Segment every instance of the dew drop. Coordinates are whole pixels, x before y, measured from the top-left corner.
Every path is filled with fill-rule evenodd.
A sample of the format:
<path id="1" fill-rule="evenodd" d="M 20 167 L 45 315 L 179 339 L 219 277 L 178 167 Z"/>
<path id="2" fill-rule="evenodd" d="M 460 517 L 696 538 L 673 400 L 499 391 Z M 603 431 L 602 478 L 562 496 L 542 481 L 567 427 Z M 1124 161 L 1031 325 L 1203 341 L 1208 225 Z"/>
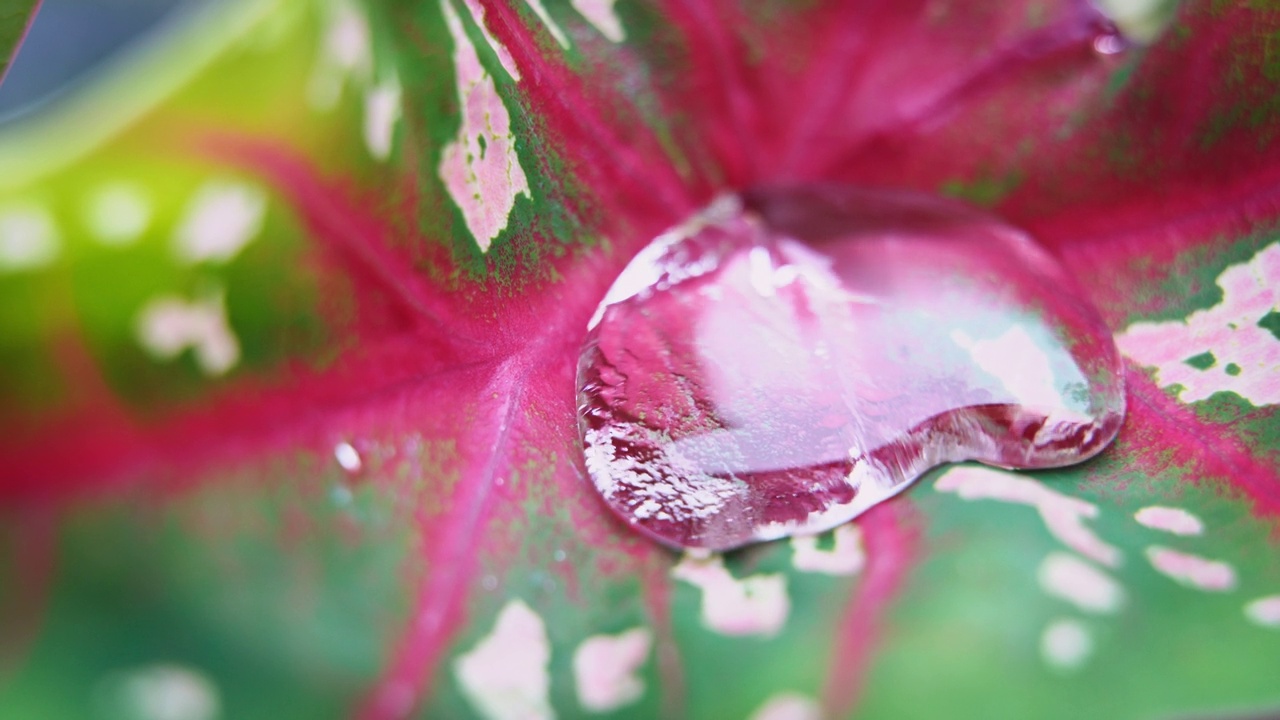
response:
<path id="1" fill-rule="evenodd" d="M 334 446 L 334 456 L 339 465 L 347 472 L 352 474 L 357 473 L 363 468 L 363 460 L 354 446 L 347 442 L 341 442 Z"/>
<path id="2" fill-rule="evenodd" d="M 1117 34 L 1102 34 L 1094 38 L 1093 45 L 1094 50 L 1100 54 L 1105 55 L 1114 55 L 1125 50 L 1128 46 L 1124 38 Z"/>
<path id="3" fill-rule="evenodd" d="M 835 527 L 904 489 L 931 466 L 970 459 L 1005 468 L 1045 468 L 1077 463 L 1101 451 L 1117 433 L 1124 411 L 1122 367 L 1109 331 L 1060 266 L 1023 232 L 965 206 L 927 196 L 826 186 L 764 190 L 722 199 L 643 249 L 617 279 L 590 324 L 578 372 L 579 417 L 588 474 L 610 508 L 639 531 L 672 547 L 718 549 Z"/>

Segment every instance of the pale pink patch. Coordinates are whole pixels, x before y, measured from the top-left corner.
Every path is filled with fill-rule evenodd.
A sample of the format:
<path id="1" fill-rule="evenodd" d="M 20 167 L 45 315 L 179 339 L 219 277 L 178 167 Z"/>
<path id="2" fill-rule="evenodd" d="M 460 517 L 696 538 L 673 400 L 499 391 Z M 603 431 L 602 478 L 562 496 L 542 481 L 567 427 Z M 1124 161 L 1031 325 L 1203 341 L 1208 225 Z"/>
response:
<path id="1" fill-rule="evenodd" d="M 1093 640 L 1084 624 L 1078 620 L 1069 618 L 1060 618 L 1050 623 L 1045 629 L 1041 637 L 1041 655 L 1045 663 L 1055 669 L 1065 671 L 1075 670 L 1085 663 L 1093 650 Z"/>
<path id="2" fill-rule="evenodd" d="M 445 146 L 439 168 L 439 174 L 452 198 L 461 211 L 466 225 L 482 251 L 487 251 L 494 239 L 505 229 L 518 195 L 531 196 L 527 179 L 517 156 L 509 115 L 492 78 L 480 63 L 475 48 L 448 0 L 441 0 L 441 7 L 454 43 L 453 56 L 462 121 L 458 136 Z"/>
<path id="3" fill-rule="evenodd" d="M 784 692 L 772 696 L 750 716 L 750 720 L 821 720 L 823 715 L 820 705 L 813 699 L 801 694 L 792 692 Z"/>
<path id="4" fill-rule="evenodd" d="M 93 695 L 104 715 L 115 717 L 125 716 L 142 720 L 215 720 L 222 715 L 219 690 L 208 675 L 194 668 L 170 663 L 162 663 L 129 670 L 114 672 L 99 682 Z"/>
<path id="5" fill-rule="evenodd" d="M 1259 598 L 1245 606 L 1245 615 L 1249 620 L 1263 627 L 1280 628 L 1280 595 Z"/>
<path id="6" fill-rule="evenodd" d="M 1136 521 L 1147 527 L 1178 535 L 1201 535 L 1204 530 L 1203 524 L 1198 517 L 1183 509 L 1159 506 L 1149 506 L 1141 509 L 1135 513 Z"/>
<path id="7" fill-rule="evenodd" d="M 465 4 L 474 21 L 481 31 L 482 35 L 494 51 L 504 69 L 514 81 L 519 81 L 521 76 L 516 65 L 507 48 L 492 36 L 485 22 L 485 11 L 479 0 L 465 0 Z"/>
<path id="8" fill-rule="evenodd" d="M 702 558 L 687 555 L 673 568 L 672 576 L 702 589 L 702 622 L 708 629 L 722 634 L 738 636 L 747 635 L 773 636 L 783 628 L 789 613 L 790 605 L 785 576 L 778 574 L 761 574 L 740 579 L 733 577 L 725 567 L 719 555 Z"/>
<path id="9" fill-rule="evenodd" d="M 573 7 L 598 31 L 605 37 L 615 43 L 625 40 L 625 31 L 614 9 L 615 0 L 570 0 Z"/>
<path id="10" fill-rule="evenodd" d="M 570 46 L 568 38 L 564 32 L 547 11 L 541 0 L 525 0 L 526 4 L 535 14 L 560 46 L 566 49 Z"/>
<path id="11" fill-rule="evenodd" d="M 585 640 L 574 653 L 573 665 L 579 702 L 584 709 L 597 713 L 610 712 L 635 702 L 643 696 L 645 686 L 638 674 L 649 654 L 652 643 L 652 633 L 644 628 L 635 628 L 617 635 L 596 635 Z"/>
<path id="12" fill-rule="evenodd" d="M 240 347 L 227 319 L 223 297 L 220 292 L 212 296 L 190 302 L 178 296 L 160 296 L 147 303 L 138 315 L 135 330 L 140 344 L 151 354 L 161 360 L 172 359 L 188 348 L 193 349 L 198 366 L 207 375 L 215 376 L 225 374 L 239 361 Z"/>
<path id="13" fill-rule="evenodd" d="M 1077 557 L 1066 553 L 1054 552 L 1045 558 L 1038 571 L 1038 579 L 1042 588 L 1047 594 L 1070 602 L 1083 611 L 1097 613 L 1114 613 L 1122 607 L 1125 601 L 1125 593 L 1119 584 L 1107 574 Z"/>
<path id="14" fill-rule="evenodd" d="M 331 5 L 318 60 L 308 86 L 308 101 L 315 110 L 330 110 L 336 106 L 348 77 L 362 84 L 367 82 L 372 73 L 373 61 L 368 24 L 362 12 L 346 0 L 342 0 Z"/>
<path id="15" fill-rule="evenodd" d="M 865 565 L 866 559 L 861 530 L 856 524 L 849 523 L 834 529 L 834 546 L 829 549 L 819 549 L 817 537 L 812 535 L 794 536 L 791 541 L 793 552 L 792 562 L 796 570 L 834 575 L 852 575 L 858 573 Z"/>
<path id="16" fill-rule="evenodd" d="M 1097 507 L 1088 502 L 1061 494 L 1034 480 L 1005 471 L 972 466 L 959 466 L 948 470 L 935 482 L 935 489 L 942 492 L 953 492 L 965 500 L 989 499 L 1030 506 L 1037 509 L 1049 532 L 1066 546 L 1106 566 L 1115 567 L 1119 565 L 1121 557 L 1119 550 L 1103 541 L 1084 522 L 1099 515 Z"/>
<path id="17" fill-rule="evenodd" d="M 350 72 L 367 72 L 372 63 L 368 25 L 362 13 L 351 5 L 344 2 L 339 4 L 326 33 L 325 42 L 325 49 L 329 57 L 336 66 Z"/>
<path id="18" fill-rule="evenodd" d="M 201 186 L 189 201 L 185 214 L 174 234 L 175 252 L 180 261 L 187 264 L 230 261 L 261 232 L 267 212 L 267 195 L 259 186 L 233 180 L 212 180 Z"/>
<path id="19" fill-rule="evenodd" d="M 47 266 L 57 258 L 60 248 L 60 237 L 52 214 L 43 207 L 36 205 L 24 205 L 0 209 L 0 272 L 37 269 Z"/>
<path id="20" fill-rule="evenodd" d="M 1185 586 L 1201 590 L 1220 592 L 1234 589 L 1237 581 L 1234 569 L 1226 563 L 1205 558 L 1158 546 L 1147 547 L 1146 554 L 1152 566 L 1158 571 Z"/>
<path id="21" fill-rule="evenodd" d="M 490 720 L 549 720 L 556 717 L 549 703 L 550 677 L 548 669 L 551 653 L 549 641 L 541 618 L 521 600 L 511 600 L 503 607 L 491 633 L 455 661 L 454 672 L 463 694 L 479 714 Z"/>
<path id="22" fill-rule="evenodd" d="M 401 116 L 401 89 L 398 80 L 393 78 L 382 82 L 366 91 L 365 98 L 364 137 L 371 156 L 383 161 L 389 157 L 393 146 L 394 129 Z"/>
<path id="23" fill-rule="evenodd" d="M 1249 261 L 1226 268 L 1216 281 L 1223 293 L 1222 301 L 1210 308 L 1193 312 L 1185 320 L 1154 323 L 1143 322 L 1132 325 L 1116 338 L 1120 352 L 1142 365 L 1156 368 L 1156 382 L 1163 387 L 1179 386 L 1178 397 L 1184 404 L 1203 400 L 1220 391 L 1232 391 L 1256 406 L 1280 403 L 1280 341 L 1268 330 L 1258 325 L 1259 320 L 1272 311 L 1280 311 L 1280 244 L 1272 244 L 1260 251 Z M 1206 369 L 1196 368 L 1184 361 L 1206 352 L 1213 353 L 1215 363 Z"/>
<path id="24" fill-rule="evenodd" d="M 151 222 L 153 212 L 150 201 L 142 188 L 128 182 L 113 182 L 101 187 L 88 198 L 85 210 L 86 224 L 97 241 L 109 247 L 121 247 L 130 245 L 139 240 Z"/>

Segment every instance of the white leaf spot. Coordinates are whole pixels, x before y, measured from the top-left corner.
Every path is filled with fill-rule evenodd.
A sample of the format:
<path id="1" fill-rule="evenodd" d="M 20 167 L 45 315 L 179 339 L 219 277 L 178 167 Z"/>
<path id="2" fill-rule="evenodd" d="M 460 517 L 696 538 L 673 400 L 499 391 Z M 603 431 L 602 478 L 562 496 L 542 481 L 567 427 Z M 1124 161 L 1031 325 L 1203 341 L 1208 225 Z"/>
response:
<path id="1" fill-rule="evenodd" d="M 1211 308 L 1195 311 L 1182 321 L 1134 323 L 1118 336 L 1116 340 L 1122 353 L 1142 365 L 1156 368 L 1155 379 L 1162 387 L 1178 386 L 1178 397 L 1184 404 L 1204 400 L 1221 390 L 1234 392 L 1255 406 L 1280 403 L 1280 340 L 1257 322 L 1271 312 L 1280 312 L 1280 244 L 1271 244 L 1245 263 L 1227 267 L 1216 280 L 1223 293 L 1222 301 Z M 1184 361 L 1207 352 L 1213 355 L 1214 363 L 1204 370 Z"/>
<path id="2" fill-rule="evenodd" d="M 53 217 L 44 207 L 27 204 L 0 208 L 0 271 L 24 271 L 42 268 L 52 263 L 58 255 L 60 243 L 59 233 Z"/>
<path id="3" fill-rule="evenodd" d="M 1203 524 L 1198 517 L 1183 509 L 1159 506 L 1149 506 L 1138 510 L 1135 514 L 1136 521 L 1147 527 L 1179 535 L 1201 535 L 1204 530 Z"/>
<path id="4" fill-rule="evenodd" d="M 625 31 L 614 9 L 615 0 L 571 0 L 573 7 L 594 27 L 605 37 L 615 43 L 625 41 Z"/>
<path id="5" fill-rule="evenodd" d="M 233 258 L 260 233 L 264 221 L 267 203 L 266 195 L 262 189 L 242 182 L 216 180 L 208 182 L 199 189 L 189 203 L 183 219 L 176 232 L 176 254 L 183 263 L 193 264 L 207 261 L 224 262 Z"/>
<path id="6" fill-rule="evenodd" d="M 1122 607 L 1125 601 L 1125 593 L 1119 584 L 1107 574 L 1076 556 L 1061 552 L 1052 552 L 1042 561 L 1038 573 L 1039 584 L 1046 593 L 1072 603 L 1083 611 L 1097 613 L 1114 613 Z"/>
<path id="7" fill-rule="evenodd" d="M 207 675 L 186 667 L 165 663 L 113 674 L 107 677 L 94 693 L 95 704 L 103 716 L 135 718 L 139 720 L 213 720 L 220 715 L 220 701 L 217 689 Z"/>
<path id="8" fill-rule="evenodd" d="M 439 174 L 450 195 L 461 211 L 466 225 L 482 251 L 487 251 L 493 241 L 506 227 L 518 194 L 530 197 L 528 182 L 515 150 L 515 140 L 510 124 L 510 116 L 498 93 L 493 79 L 481 65 L 474 46 L 448 0 L 441 0 L 441 7 L 454 43 L 454 61 L 459 101 L 463 114 L 458 136 L 445 146 L 439 168 Z"/>
<path id="9" fill-rule="evenodd" d="M 848 523 L 834 530 L 834 547 L 828 550 L 819 549 L 816 536 L 811 535 L 795 536 L 791 541 L 793 553 L 792 562 L 796 570 L 834 575 L 854 575 L 865 566 L 866 557 L 860 528 L 856 524 Z"/>
<path id="10" fill-rule="evenodd" d="M 114 247 L 128 246 L 138 240 L 150 225 L 152 214 L 151 204 L 143 190 L 134 184 L 116 182 L 100 188 L 89 198 L 86 209 L 86 224 L 96 239 L 104 245 Z"/>
<path id="11" fill-rule="evenodd" d="M 673 577 L 699 587 L 702 592 L 701 618 L 704 625 L 712 631 L 727 635 L 741 636 L 748 635 L 771 636 L 777 634 L 785 624 L 790 607 L 785 575 L 777 574 L 760 574 L 741 579 L 733 577 L 724 566 L 720 555 L 714 554 L 702 559 L 686 554 L 672 570 Z"/>
<path id="12" fill-rule="evenodd" d="M 647 628 L 635 628 L 617 635 L 596 635 L 582 642 L 574 653 L 573 666 L 579 702 L 587 711 L 599 713 L 609 712 L 633 703 L 642 697 L 645 689 L 643 681 L 637 674 L 648 656 L 652 642 L 652 634 Z"/>
<path id="13" fill-rule="evenodd" d="M 525 0 L 526 4 L 530 7 L 549 32 L 560 46 L 566 50 L 569 46 L 569 40 L 564 32 L 549 14 L 545 8 L 541 0 Z"/>
<path id="14" fill-rule="evenodd" d="M 519 81 L 521 76 L 507 48 L 492 36 L 485 21 L 485 10 L 478 0 L 465 0 L 465 4 L 473 19 L 481 31 L 482 35 L 498 57 L 500 63 L 513 80 Z"/>
<path id="15" fill-rule="evenodd" d="M 1076 619 L 1060 618 L 1047 625 L 1041 637 L 1040 651 L 1044 662 L 1051 667 L 1067 671 L 1077 669 L 1086 661 L 1093 651 L 1093 641 L 1085 625 Z"/>
<path id="16" fill-rule="evenodd" d="M 1263 627 L 1280 628 L 1280 595 L 1275 595 L 1258 599 L 1245 606 L 1245 615 L 1251 621 Z"/>
<path id="17" fill-rule="evenodd" d="M 367 90 L 365 96 L 364 121 L 364 137 L 368 150 L 373 157 L 380 160 L 386 160 L 391 152 L 395 126 L 401 116 L 401 88 L 398 80 L 393 77 Z"/>
<path id="18" fill-rule="evenodd" d="M 1181 584 L 1191 588 L 1207 591 L 1228 591 L 1234 589 L 1236 585 L 1235 571 L 1229 564 L 1158 546 L 1151 546 L 1146 549 L 1146 555 L 1154 569 Z"/>
<path id="19" fill-rule="evenodd" d="M 749 720 L 819 720 L 823 717 L 820 706 L 815 700 L 802 694 L 791 692 L 783 692 L 772 696 L 750 716 Z"/>
<path id="20" fill-rule="evenodd" d="M 491 633 L 478 642 L 472 650 L 456 659 L 453 671 L 466 698 L 481 715 L 490 720 L 543 720 L 555 717 L 549 702 L 550 677 L 548 669 L 551 652 L 543 621 L 528 605 L 519 599 L 509 601 L 500 612 Z"/>
<path id="21" fill-rule="evenodd" d="M 210 297 L 190 302 L 178 296 L 161 296 L 150 301 L 141 311 L 136 322 L 136 331 L 140 344 L 157 359 L 171 360 L 187 348 L 193 348 L 198 365 L 206 375 L 215 376 L 224 374 L 238 362 L 240 351 L 239 344 L 228 323 L 222 293 Z"/>
<path id="22" fill-rule="evenodd" d="M 1106 566 L 1115 567 L 1120 564 L 1120 550 L 1102 541 L 1084 521 L 1096 517 L 1099 511 L 1093 504 L 1061 494 L 1034 480 L 1004 471 L 972 466 L 958 466 L 948 470 L 936 481 L 935 488 L 942 492 L 953 492 L 965 500 L 991 499 L 1026 505 L 1036 508 L 1050 533 L 1066 546 Z"/>
<path id="23" fill-rule="evenodd" d="M 361 11 L 348 2 L 331 3 L 331 10 L 321 47 L 319 59 L 310 79 L 307 91 L 309 105 L 316 110 L 329 110 L 336 106 L 347 77 L 352 76 L 362 82 L 367 80 L 372 72 L 373 62 L 368 24 Z"/>
<path id="24" fill-rule="evenodd" d="M 369 68 L 372 63 L 368 25 L 362 13 L 350 3 L 339 3 L 328 27 L 324 45 L 324 49 L 335 66 L 349 72 L 357 72 Z"/>

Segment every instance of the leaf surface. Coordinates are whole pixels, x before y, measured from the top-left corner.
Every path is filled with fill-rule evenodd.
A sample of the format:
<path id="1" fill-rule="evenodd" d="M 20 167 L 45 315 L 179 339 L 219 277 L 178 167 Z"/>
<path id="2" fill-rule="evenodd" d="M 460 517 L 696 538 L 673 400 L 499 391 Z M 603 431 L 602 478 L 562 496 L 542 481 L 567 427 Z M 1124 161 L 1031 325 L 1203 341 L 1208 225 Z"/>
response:
<path id="1" fill-rule="evenodd" d="M 11 61 L 23 39 L 39 7 L 39 0 L 6 0 L 0 6 L 0 82 L 2 82 Z"/>
<path id="2" fill-rule="evenodd" d="M 0 259 L 0 411 L 4 545 L 2 706 L 21 716 L 137 715 L 150 687 L 194 687 L 229 717 L 575 716 L 769 717 L 768 712 L 907 717 L 937 714 L 1145 717 L 1280 706 L 1272 671 L 1280 640 L 1267 599 L 1280 595 L 1274 516 L 1280 505 L 1277 333 L 1277 212 L 1271 41 L 1280 20 L 1267 8 L 1188 3 L 1154 46 L 1103 54 L 1111 25 L 1086 3 L 858 3 L 388 2 L 370 4 L 241 2 L 212 10 L 49 118 L 0 135 L 0 216 L 45 229 Z M 1130 415 L 1117 446 L 1082 467 L 1023 475 L 969 466 L 936 470 L 908 494 L 817 540 L 780 541 L 704 561 L 678 557 L 627 532 L 593 495 L 583 467 L 574 418 L 574 368 L 589 316 L 618 272 L 647 241 L 723 192 L 769 182 L 819 180 L 910 188 L 968 198 L 1027 228 L 1058 253 L 1100 307 L 1129 359 Z"/>

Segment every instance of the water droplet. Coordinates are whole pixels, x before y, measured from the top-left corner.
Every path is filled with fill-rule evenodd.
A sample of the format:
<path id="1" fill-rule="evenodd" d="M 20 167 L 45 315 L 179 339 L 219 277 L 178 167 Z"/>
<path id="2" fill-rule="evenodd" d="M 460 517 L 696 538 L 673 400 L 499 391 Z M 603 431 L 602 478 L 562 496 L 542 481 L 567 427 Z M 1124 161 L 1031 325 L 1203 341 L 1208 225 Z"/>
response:
<path id="1" fill-rule="evenodd" d="M 562 550 L 556 550 L 553 554 L 554 561 L 558 563 L 566 560 L 567 556 L 566 552 Z"/>
<path id="2" fill-rule="evenodd" d="M 354 502 L 354 495 L 351 489 L 343 484 L 334 484 L 330 489 L 330 499 L 333 504 L 338 507 L 348 507 Z"/>
<path id="3" fill-rule="evenodd" d="M 1105 55 L 1113 55 L 1121 52 L 1127 48 L 1127 44 L 1123 37 L 1116 34 L 1106 34 L 1097 36 L 1094 40 L 1093 43 L 1094 50 L 1100 54 Z"/>
<path id="4" fill-rule="evenodd" d="M 1044 468 L 1076 463 L 1097 453 L 1115 436 L 1123 416 L 1123 382 L 1119 357 L 1107 327 L 1054 260 L 1023 233 L 968 207 L 926 196 L 831 187 L 763 191 L 718 201 L 691 221 L 660 236 L 628 265 L 591 321 L 579 368 L 580 425 L 590 477 L 611 508 L 640 531 L 670 546 L 719 549 L 837 526 L 902 490 L 928 468 L 950 461 L 976 460 L 1008 468 Z"/>
<path id="5" fill-rule="evenodd" d="M 334 456 L 339 465 L 346 471 L 353 474 L 358 472 L 362 469 L 363 463 L 358 451 L 349 442 L 339 442 L 334 449 Z"/>

